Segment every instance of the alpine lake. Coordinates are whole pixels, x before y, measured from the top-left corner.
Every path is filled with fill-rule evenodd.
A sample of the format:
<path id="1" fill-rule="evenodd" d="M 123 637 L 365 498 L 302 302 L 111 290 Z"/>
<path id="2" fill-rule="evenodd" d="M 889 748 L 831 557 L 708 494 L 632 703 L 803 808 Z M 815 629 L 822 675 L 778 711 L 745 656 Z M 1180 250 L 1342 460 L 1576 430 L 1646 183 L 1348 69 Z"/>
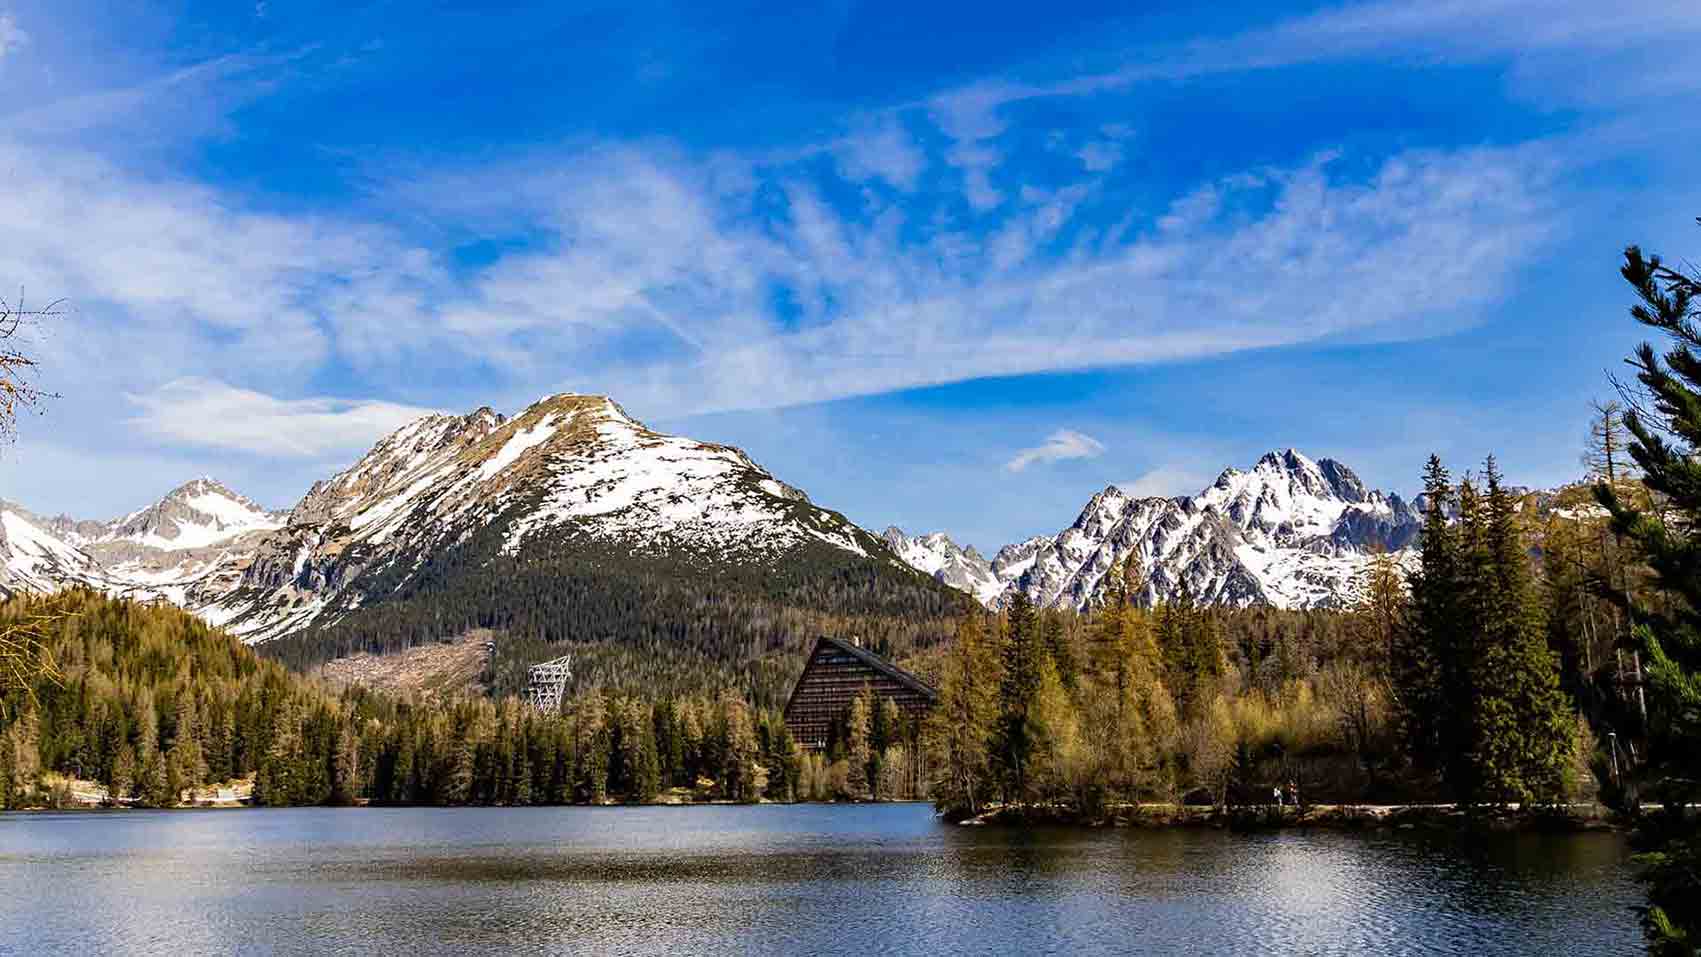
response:
<path id="1" fill-rule="evenodd" d="M 1288 831 L 1246 834 L 1204 828 L 1118 829 L 963 827 L 939 822 L 926 805 L 594 808 L 325 809 L 0 814 L 0 952 L 8 954 L 689 954 L 1340 954 L 1591 955 L 1637 953 L 1641 944 L 1633 906 L 1641 899 L 1624 837 L 1610 833 L 1577 834 Z"/>

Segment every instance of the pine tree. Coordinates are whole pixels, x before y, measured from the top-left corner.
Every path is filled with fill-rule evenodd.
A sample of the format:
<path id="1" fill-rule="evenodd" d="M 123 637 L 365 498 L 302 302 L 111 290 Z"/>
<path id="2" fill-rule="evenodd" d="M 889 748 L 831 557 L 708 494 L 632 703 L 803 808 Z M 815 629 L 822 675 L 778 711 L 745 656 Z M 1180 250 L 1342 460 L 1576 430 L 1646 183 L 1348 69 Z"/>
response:
<path id="1" fill-rule="evenodd" d="M 1664 597 L 1663 608 L 1638 607 L 1632 646 L 1646 658 L 1650 742 L 1647 775 L 1667 808 L 1665 819 L 1646 836 L 1660 843 L 1647 873 L 1650 903 L 1643 920 L 1652 953 L 1693 955 L 1701 945 L 1701 837 L 1683 809 L 1701 795 L 1701 537 L 1693 532 L 1701 526 L 1701 306 L 1701 275 L 1679 272 L 1634 246 L 1627 249 L 1621 273 L 1641 301 L 1630 309 L 1635 320 L 1660 332 L 1674 344 L 1663 356 L 1644 342 L 1628 361 L 1647 396 L 1623 418 L 1632 438 L 1628 451 L 1662 508 L 1640 508 L 1620 489 L 1604 482 L 1595 487 L 1597 498 L 1612 515 L 1613 529 L 1637 548 Z M 1621 605 L 1629 606 L 1628 587 L 1621 581 L 1614 590 Z"/>
<path id="2" fill-rule="evenodd" d="M 1406 752 L 1420 768 L 1440 770 L 1452 743 L 1447 717 L 1453 681 L 1447 680 L 1461 651 L 1455 648 L 1460 628 L 1458 546 L 1448 513 L 1456 500 L 1449 473 L 1434 454 L 1425 466 L 1424 522 L 1420 543 L 1420 568 L 1410 579 L 1410 628 L 1400 635 L 1391 670 Z"/>
<path id="3" fill-rule="evenodd" d="M 978 815 L 984 791 L 981 784 L 989 772 L 989 747 L 997 714 L 998 661 L 986 640 L 982 616 L 972 613 L 959 623 L 955 642 L 945 657 L 938 704 L 928 718 L 927 740 L 938 777 L 933 786 L 936 803 L 945 812 L 967 816 Z"/>
<path id="4" fill-rule="evenodd" d="M 143 760 L 140 775 L 141 786 L 139 795 L 141 803 L 146 807 L 161 808 L 174 807 L 178 802 L 178 795 L 172 792 L 164 756 L 159 751 L 155 750 L 147 753 Z"/>
<path id="5" fill-rule="evenodd" d="M 606 726 L 606 711 L 603 696 L 594 690 L 577 704 L 574 715 L 574 751 L 576 759 L 575 782 L 575 799 L 582 802 L 600 804 L 606 800 L 609 758 L 609 736 Z"/>
<path id="6" fill-rule="evenodd" d="M 344 805 L 353 804 L 360 792 L 359 771 L 359 754 L 355 735 L 352 728 L 345 726 L 339 731 L 334 759 L 330 801 L 335 804 Z"/>
<path id="7" fill-rule="evenodd" d="M 1019 590 L 1013 595 L 1005 617 L 1002 651 L 1003 667 L 999 695 L 999 712 L 995 750 L 1003 773 L 1006 799 L 1014 804 L 1028 801 L 1028 764 L 1034 744 L 1030 713 L 1042 679 L 1043 646 L 1037 631 L 1034 609 L 1026 595 Z"/>
<path id="8" fill-rule="evenodd" d="M 759 762 L 759 747 L 747 705 L 738 697 L 729 693 L 721 698 L 721 722 L 725 742 L 723 767 L 721 779 L 724 793 L 731 800 L 754 803 L 760 799 L 767 785 L 767 771 Z"/>
<path id="9" fill-rule="evenodd" d="M 113 763 L 111 773 L 107 783 L 109 798 L 115 802 L 129 798 L 135 785 L 136 775 L 136 762 L 133 750 L 126 744 L 120 750 Z"/>
<path id="10" fill-rule="evenodd" d="M 1479 795 L 1498 803 L 1562 800 L 1565 778 L 1576 746 L 1577 724 L 1559 684 L 1558 662 L 1547 645 L 1540 607 L 1531 582 L 1527 554 L 1516 522 L 1515 503 L 1505 488 L 1491 456 L 1485 464 L 1486 495 L 1481 536 L 1484 564 L 1474 572 L 1480 576 L 1476 617 L 1478 652 L 1471 684 L 1475 723 L 1472 733 L 1470 780 Z"/>

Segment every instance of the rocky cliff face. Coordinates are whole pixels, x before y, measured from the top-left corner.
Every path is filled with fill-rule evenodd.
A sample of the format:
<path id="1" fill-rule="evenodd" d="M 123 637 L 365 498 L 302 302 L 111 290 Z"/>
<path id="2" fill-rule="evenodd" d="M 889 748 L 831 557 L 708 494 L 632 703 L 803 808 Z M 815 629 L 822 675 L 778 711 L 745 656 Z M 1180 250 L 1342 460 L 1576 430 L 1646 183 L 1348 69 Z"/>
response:
<path id="1" fill-rule="evenodd" d="M 984 604 L 993 604 L 1007 587 L 1007 579 L 1000 577 L 991 564 L 972 547 L 960 547 L 946 535 L 940 532 L 910 537 L 897 527 L 889 527 L 881 537 L 901 560 L 920 571 L 933 576 L 942 583 L 968 593 Z"/>
<path id="2" fill-rule="evenodd" d="M 1173 598 L 1185 588 L 1197 601 L 1235 605 L 1268 604 L 1280 607 L 1331 607 L 1355 601 L 1371 553 L 1384 549 L 1409 562 L 1422 514 L 1397 496 L 1368 489 L 1347 466 L 1329 459 L 1314 461 L 1292 449 L 1266 454 L 1248 471 L 1230 468 L 1198 495 L 1178 498 L 1133 498 L 1114 485 L 1091 497 L 1073 523 L 1053 537 L 1038 537 L 1002 548 L 984 569 L 971 564 L 975 587 L 972 594 L 994 607 L 1019 590 L 1040 606 L 1083 609 L 1099 600 L 1108 570 L 1136 554 L 1146 577 L 1145 601 Z M 963 551 L 942 536 L 924 536 L 895 549 L 917 568 L 935 575 L 949 556 Z"/>
<path id="3" fill-rule="evenodd" d="M 1265 454 L 1249 471 L 1227 468 L 1211 486 L 1193 497 L 1132 499 L 1113 486 L 1095 496 L 1074 523 L 1039 551 L 1013 584 L 1041 606 L 1086 608 L 1101 596 L 1106 571 L 1136 554 L 1148 580 L 1144 600 L 1171 598 L 1185 588 L 1196 600 L 1240 606 L 1263 603 L 1281 607 L 1329 607 L 1354 601 L 1370 556 L 1379 548 L 1404 554 L 1421 525 L 1421 515 L 1398 496 L 1367 489 L 1347 466 L 1329 459 L 1314 461 L 1292 449 Z"/>

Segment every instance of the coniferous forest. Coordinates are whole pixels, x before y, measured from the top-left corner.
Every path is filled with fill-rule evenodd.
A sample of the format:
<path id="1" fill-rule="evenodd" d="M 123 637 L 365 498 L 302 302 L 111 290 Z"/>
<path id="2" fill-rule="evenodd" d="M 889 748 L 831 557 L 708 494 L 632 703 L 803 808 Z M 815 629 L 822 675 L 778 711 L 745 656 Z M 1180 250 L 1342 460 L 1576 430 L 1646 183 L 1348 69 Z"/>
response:
<path id="1" fill-rule="evenodd" d="M 1415 563 L 1377 556 L 1354 608 L 1304 611 L 1203 607 L 1186 596 L 1143 607 L 1144 571 L 1134 559 L 1112 571 L 1103 601 L 1082 614 L 1035 608 L 1018 592 L 995 614 L 905 574 L 886 580 L 816 568 L 754 584 L 729 571 L 697 592 L 568 559 L 429 577 L 412 592 L 330 630 L 280 641 L 263 655 L 175 608 L 110 598 L 85 590 L 12 598 L 0 606 L 0 632 L 40 650 L 41 666 L 0 695 L 0 808 L 75 804 L 92 783 L 110 803 L 174 807 L 209 787 L 250 781 L 255 804 L 523 804 L 927 798 L 958 819 L 992 808 L 1041 808 L 1092 820 L 1133 804 L 1267 805 L 1275 792 L 1309 803 L 1453 803 L 1480 809 L 1549 809 L 1597 799 L 1642 823 L 1651 900 L 1643 921 L 1657 953 L 1687 953 L 1701 931 L 1701 847 L 1690 808 L 1701 782 L 1701 403 L 1700 280 L 1630 248 L 1622 270 L 1638 301 L 1631 314 L 1671 343 L 1637 350 L 1622 402 L 1597 405 L 1581 482 L 1552 494 L 1509 488 L 1493 458 L 1458 473 L 1434 456 L 1422 467 L 1424 527 Z M 808 753 L 789 737 L 778 712 L 811 631 L 856 628 L 939 689 L 939 705 L 921 727 L 864 693 L 835 726 L 825 753 Z M 318 681 L 294 671 L 343 653 L 401 648 L 447 628 L 494 627 L 508 649 L 489 665 L 488 695 L 434 702 Z M 580 610 L 635 601 L 655 625 L 643 636 L 600 635 L 561 714 L 536 714 L 517 698 L 526 664 L 560 652 L 550 607 L 573 589 Z M 508 610 L 491 604 L 490 575 L 514 578 L 532 599 Z"/>

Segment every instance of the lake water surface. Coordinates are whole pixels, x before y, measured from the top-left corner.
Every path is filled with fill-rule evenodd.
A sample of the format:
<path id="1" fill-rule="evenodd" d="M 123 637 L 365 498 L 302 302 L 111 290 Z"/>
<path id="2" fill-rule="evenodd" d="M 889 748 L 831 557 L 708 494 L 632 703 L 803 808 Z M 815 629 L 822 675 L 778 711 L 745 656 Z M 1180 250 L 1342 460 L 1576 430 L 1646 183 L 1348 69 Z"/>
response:
<path id="1" fill-rule="evenodd" d="M 1614 835 L 1455 837 L 1293 831 L 1249 836 L 1205 830 L 1098 831 L 965 828 L 937 823 L 923 805 L 509 809 L 313 809 L 0 815 L 0 952 L 23 954 L 345 953 L 418 955 L 471 953 L 1356 954 L 1634 954 L 1639 944 L 1626 846 Z"/>

